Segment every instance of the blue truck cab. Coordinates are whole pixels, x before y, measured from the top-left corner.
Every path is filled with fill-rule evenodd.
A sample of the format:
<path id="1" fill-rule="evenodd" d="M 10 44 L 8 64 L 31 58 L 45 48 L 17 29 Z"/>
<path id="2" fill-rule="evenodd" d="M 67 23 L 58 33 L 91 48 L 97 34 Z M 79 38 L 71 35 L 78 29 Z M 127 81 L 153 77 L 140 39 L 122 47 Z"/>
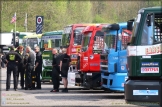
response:
<path id="1" fill-rule="evenodd" d="M 124 23 L 113 24 L 106 26 L 103 30 L 105 33 L 105 42 L 107 46 L 106 46 L 107 48 L 105 52 L 107 52 L 102 54 L 101 55 L 101 77 L 102 87 L 105 89 L 112 91 L 117 91 L 124 92 L 124 84 L 128 77 L 127 76 L 127 72 L 128 72 L 126 68 L 127 60 L 127 55 L 126 44 L 129 39 L 127 39 L 131 37 L 131 29 L 132 28 L 128 29 L 127 22 L 122 22 Z M 127 41 L 122 41 L 125 39 Z"/>

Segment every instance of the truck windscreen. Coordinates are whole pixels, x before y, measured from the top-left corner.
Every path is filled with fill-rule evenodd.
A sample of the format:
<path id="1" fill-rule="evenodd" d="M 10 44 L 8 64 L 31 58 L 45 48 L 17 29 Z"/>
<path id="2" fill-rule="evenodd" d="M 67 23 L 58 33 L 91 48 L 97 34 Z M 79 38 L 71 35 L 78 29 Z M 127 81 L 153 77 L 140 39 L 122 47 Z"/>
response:
<path id="1" fill-rule="evenodd" d="M 87 32 L 89 33 L 85 33 L 82 38 L 83 38 L 82 41 L 83 39 L 82 44 L 82 51 L 85 52 L 88 48 L 89 43 L 91 35 L 92 35 L 92 32 Z"/>
<path id="2" fill-rule="evenodd" d="M 30 46 L 33 51 L 36 45 L 37 46 L 38 46 L 38 42 L 37 38 L 28 38 L 27 41 L 27 46 Z"/>
<path id="3" fill-rule="evenodd" d="M 131 44 L 134 44 L 135 43 L 135 39 L 137 34 L 138 29 L 141 17 L 141 14 L 138 14 L 135 20 L 133 29 L 132 33 Z"/>
<path id="4" fill-rule="evenodd" d="M 77 27 L 74 31 L 74 45 L 81 45 L 82 37 L 81 33 L 84 29 L 86 27 Z"/>
<path id="5" fill-rule="evenodd" d="M 116 40 L 117 30 L 115 30 L 107 29 L 106 31 L 105 29 L 104 39 L 107 49 L 115 49 L 116 47 Z"/>
<path id="6" fill-rule="evenodd" d="M 62 45 L 65 46 L 69 46 L 70 44 L 71 34 L 72 26 L 67 26 L 69 27 L 65 27 L 63 32 L 62 39 Z"/>

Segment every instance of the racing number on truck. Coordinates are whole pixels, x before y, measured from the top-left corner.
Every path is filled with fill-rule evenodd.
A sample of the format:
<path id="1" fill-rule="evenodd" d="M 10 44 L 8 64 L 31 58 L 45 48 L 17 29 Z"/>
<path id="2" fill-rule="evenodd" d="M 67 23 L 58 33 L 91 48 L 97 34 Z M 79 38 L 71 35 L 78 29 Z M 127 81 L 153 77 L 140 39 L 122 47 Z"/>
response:
<path id="1" fill-rule="evenodd" d="M 77 48 L 77 52 L 80 52 L 80 48 Z"/>
<path id="2" fill-rule="evenodd" d="M 48 48 L 48 44 L 44 44 L 44 48 Z"/>

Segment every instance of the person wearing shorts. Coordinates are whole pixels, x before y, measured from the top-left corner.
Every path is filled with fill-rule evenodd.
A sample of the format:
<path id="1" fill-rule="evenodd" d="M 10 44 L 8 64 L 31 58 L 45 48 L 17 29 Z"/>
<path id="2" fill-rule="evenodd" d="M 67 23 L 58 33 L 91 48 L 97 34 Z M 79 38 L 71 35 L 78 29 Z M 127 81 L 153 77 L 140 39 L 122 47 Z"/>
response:
<path id="1" fill-rule="evenodd" d="M 60 69 L 63 82 L 64 86 L 64 90 L 63 88 L 62 92 L 68 92 L 67 86 L 68 84 L 67 75 L 68 77 L 68 72 L 71 60 L 69 55 L 67 54 L 67 50 L 64 48 L 62 51 L 63 53 L 61 57 L 60 64 Z"/>

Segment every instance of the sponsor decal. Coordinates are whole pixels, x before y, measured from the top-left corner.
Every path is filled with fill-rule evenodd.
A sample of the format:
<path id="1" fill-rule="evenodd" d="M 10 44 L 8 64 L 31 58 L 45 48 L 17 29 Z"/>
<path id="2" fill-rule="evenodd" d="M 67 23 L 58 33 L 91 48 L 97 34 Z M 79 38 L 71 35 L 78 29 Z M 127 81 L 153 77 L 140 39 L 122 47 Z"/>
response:
<path id="1" fill-rule="evenodd" d="M 119 58 L 117 57 L 113 57 L 114 60 L 117 60 Z"/>
<path id="2" fill-rule="evenodd" d="M 159 66 L 159 63 L 157 62 L 143 62 L 142 61 L 141 66 L 148 67 L 154 67 L 157 66 L 155 67 Z"/>
<path id="3" fill-rule="evenodd" d="M 72 48 L 72 52 L 76 52 L 78 50 L 76 48 Z"/>
<path id="4" fill-rule="evenodd" d="M 127 52 L 128 56 L 135 56 L 136 54 L 136 46 L 128 46 L 127 48 Z"/>
<path id="5" fill-rule="evenodd" d="M 147 46 L 128 46 L 127 49 L 128 56 L 140 56 L 153 55 L 157 55 L 162 54 L 162 44 L 155 44 L 157 45 L 153 45 L 149 46 L 151 45 Z"/>
<path id="6" fill-rule="evenodd" d="M 49 57 L 51 56 L 47 54 L 43 54 L 42 57 Z"/>
<path id="7" fill-rule="evenodd" d="M 88 63 L 85 63 L 83 66 L 83 68 L 87 67 L 88 65 Z"/>
<path id="8" fill-rule="evenodd" d="M 87 73 L 87 75 L 92 76 L 92 73 Z"/>
<path id="9" fill-rule="evenodd" d="M 48 59 L 43 59 L 43 66 L 52 66 L 52 60 Z"/>
<path id="10" fill-rule="evenodd" d="M 146 48 L 145 49 L 145 54 L 147 55 L 152 54 L 156 54 L 161 53 L 162 49 L 162 46 L 160 45 L 158 46 L 153 46 Z"/>
<path id="11" fill-rule="evenodd" d="M 43 41 L 45 39 L 61 39 L 63 37 L 60 35 L 53 35 L 49 36 L 42 36 Z"/>
<path id="12" fill-rule="evenodd" d="M 80 48 L 77 48 L 77 52 L 80 52 Z"/>
<path id="13" fill-rule="evenodd" d="M 92 55 L 90 55 L 90 59 L 93 59 L 95 57 Z"/>
<path id="14" fill-rule="evenodd" d="M 93 53 L 102 53 L 102 50 L 93 50 Z"/>
<path id="15" fill-rule="evenodd" d="M 71 64 L 76 64 L 78 62 L 76 61 L 71 61 Z"/>
<path id="16" fill-rule="evenodd" d="M 126 68 L 123 66 L 121 66 L 121 70 L 124 70 Z"/>
<path id="17" fill-rule="evenodd" d="M 90 66 L 99 66 L 99 64 L 95 63 L 91 63 Z"/>
<path id="18" fill-rule="evenodd" d="M 121 83 L 121 86 L 124 87 L 124 83 Z"/>
<path id="19" fill-rule="evenodd" d="M 75 79 L 71 79 L 70 78 L 71 82 L 75 82 Z"/>
<path id="20" fill-rule="evenodd" d="M 83 61 L 84 60 L 88 60 L 88 57 L 84 57 Z"/>
<path id="21" fill-rule="evenodd" d="M 133 95 L 158 95 L 158 90 L 133 90 Z"/>
<path id="22" fill-rule="evenodd" d="M 142 58 L 151 58 L 151 56 L 142 56 Z"/>
<path id="23" fill-rule="evenodd" d="M 141 67 L 141 73 L 159 73 L 159 67 Z"/>

